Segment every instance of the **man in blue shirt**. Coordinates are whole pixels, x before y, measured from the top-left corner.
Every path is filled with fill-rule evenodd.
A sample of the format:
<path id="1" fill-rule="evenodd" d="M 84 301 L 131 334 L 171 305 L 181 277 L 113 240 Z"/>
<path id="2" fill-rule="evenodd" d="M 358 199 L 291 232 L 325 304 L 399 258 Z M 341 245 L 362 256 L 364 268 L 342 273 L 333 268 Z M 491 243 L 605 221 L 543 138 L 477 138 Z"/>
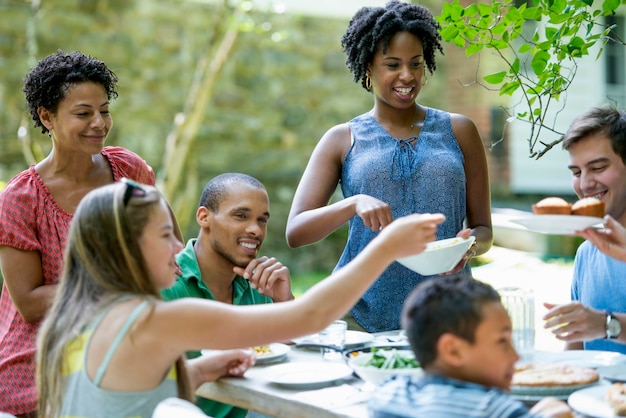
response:
<path id="1" fill-rule="evenodd" d="M 616 351 L 626 354 L 626 332 L 621 329 L 626 326 L 626 295 L 623 284 L 626 273 L 626 264 L 601 252 L 598 248 L 588 241 L 580 245 L 576 253 L 571 291 L 571 303 L 560 305 L 548 303 L 543 304 L 550 310 L 544 317 L 546 328 L 551 328 L 558 339 L 565 341 L 567 349 L 586 349 Z M 622 226 L 626 226 L 626 112 L 610 107 L 597 107 L 585 112 L 573 121 L 563 139 L 563 148 L 568 151 L 573 188 L 579 198 L 594 197 L 604 202 L 606 213 Z"/>
<path id="2" fill-rule="evenodd" d="M 269 218 L 269 197 L 263 184 L 253 177 L 238 173 L 227 173 L 218 176 L 209 181 L 204 188 L 195 217 L 200 228 L 197 238 L 191 239 L 177 257 L 182 273 L 173 286 L 161 292 L 165 300 L 193 297 L 204 298 L 239 305 L 279 302 L 293 299 L 289 269 L 274 258 L 258 255 L 266 235 Z M 246 416 L 246 410 L 199 397 L 197 404 L 207 415 L 217 418 L 240 418 Z M 189 352 L 186 357 L 193 358 L 200 356 L 201 352 Z"/>

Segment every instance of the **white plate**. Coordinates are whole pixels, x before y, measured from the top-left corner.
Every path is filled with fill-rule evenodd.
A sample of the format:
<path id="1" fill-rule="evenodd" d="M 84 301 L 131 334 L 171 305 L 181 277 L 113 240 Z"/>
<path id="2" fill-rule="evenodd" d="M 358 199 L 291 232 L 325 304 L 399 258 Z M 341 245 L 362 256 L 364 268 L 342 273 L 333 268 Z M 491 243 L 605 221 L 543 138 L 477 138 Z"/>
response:
<path id="1" fill-rule="evenodd" d="M 605 393 L 611 385 L 597 385 L 589 388 L 582 389 L 571 394 L 568 398 L 568 405 L 575 411 L 586 416 L 597 418 L 616 418 L 610 405 L 605 399 Z"/>
<path id="2" fill-rule="evenodd" d="M 356 331 L 352 330 L 348 330 L 346 333 L 346 340 L 343 348 L 351 348 L 368 343 L 374 340 L 374 336 L 366 332 Z"/>
<path id="3" fill-rule="evenodd" d="M 291 349 L 288 345 L 280 343 L 273 343 L 269 345 L 271 352 L 266 354 L 257 354 L 256 365 L 260 365 L 282 361 L 286 358 L 287 354 Z M 202 354 L 206 354 L 215 350 L 202 350 Z"/>
<path id="4" fill-rule="evenodd" d="M 309 363 L 288 363 L 269 367 L 263 370 L 263 377 L 268 381 L 275 384 L 287 387 L 299 389 L 311 389 L 317 387 L 326 386 L 352 376 L 353 370 L 343 363 L 333 362 L 324 363 L 314 362 Z"/>
<path id="5" fill-rule="evenodd" d="M 626 364 L 626 355 L 620 353 L 608 351 L 586 350 L 566 350 L 559 352 L 542 352 L 540 351 L 523 354 L 519 362 L 522 364 L 527 363 L 546 363 L 595 368 L 603 366 L 613 366 L 619 364 Z"/>
<path id="6" fill-rule="evenodd" d="M 529 231 L 547 234 L 566 235 L 574 235 L 576 230 L 582 230 L 589 227 L 598 225 L 600 229 L 602 226 L 602 218 L 584 216 L 566 215 L 536 215 L 531 217 L 514 219 L 509 220 L 512 222 L 526 227 Z"/>
<path id="7" fill-rule="evenodd" d="M 601 376 L 603 378 L 609 381 L 614 382 L 626 382 L 626 364 L 621 364 L 617 365 L 597 367 L 597 371 Z"/>
<path id="8" fill-rule="evenodd" d="M 352 348 L 360 346 L 370 342 L 374 340 L 374 336 L 366 332 L 357 331 L 353 330 L 346 330 L 346 339 L 344 345 L 344 349 Z M 318 334 L 313 334 L 307 336 L 293 339 L 293 343 L 300 344 L 307 343 L 318 344 L 320 343 Z"/>

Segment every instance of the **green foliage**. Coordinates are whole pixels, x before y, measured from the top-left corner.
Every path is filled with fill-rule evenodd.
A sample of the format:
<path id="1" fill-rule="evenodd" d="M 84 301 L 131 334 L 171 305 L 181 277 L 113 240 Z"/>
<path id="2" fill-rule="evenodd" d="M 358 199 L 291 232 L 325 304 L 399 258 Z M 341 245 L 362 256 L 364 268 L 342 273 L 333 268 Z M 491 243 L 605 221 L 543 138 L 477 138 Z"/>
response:
<path id="1" fill-rule="evenodd" d="M 339 41 L 347 25 L 347 20 L 269 13 L 265 10 L 253 10 L 243 14 L 238 26 L 239 34 L 217 77 L 188 153 L 184 156 L 182 181 L 168 198 L 177 204 L 176 214 L 185 227 L 185 238 L 197 234 L 195 212 L 202 188 L 211 177 L 224 172 L 237 171 L 253 175 L 264 183 L 270 195 L 272 216 L 261 254 L 278 257 L 294 274 L 320 269 L 328 275 L 340 256 L 347 235 L 344 227 L 319 243 L 296 250 L 288 248 L 285 239 L 285 226 L 294 191 L 314 146 L 327 129 L 368 110 L 372 102 L 372 97 L 351 79 Z M 50 149 L 50 139 L 35 129 L 27 116 L 21 86 L 24 75 L 36 60 L 59 49 L 66 51 L 80 50 L 105 61 L 118 75 L 120 97 L 111 104 L 114 125 L 106 143 L 127 147 L 142 156 L 162 178 L 169 134 L 178 116 L 187 112 L 197 70 L 204 60 L 212 62 L 216 48 L 234 13 L 233 9 L 216 3 L 163 0 L 112 1 L 98 0 L 65 0 L 57 2 L 41 2 L 38 11 L 31 11 L 30 2 L 16 0 L 6 5 L 0 0 L 0 168 L 0 179 L 7 180 L 42 156 L 26 157 L 24 142 L 18 133 L 22 127 L 33 148 L 40 147 L 44 156 Z M 29 29 L 32 25 L 34 42 L 29 43 Z"/>
<path id="2" fill-rule="evenodd" d="M 513 117 L 530 122 L 529 153 L 531 157 L 539 158 L 562 140 L 549 143 L 540 142 L 539 138 L 543 129 L 552 129 L 543 122 L 548 110 L 569 87 L 576 74 L 578 60 L 589 55 L 591 49 L 598 43 L 602 45 L 608 41 L 612 28 L 603 23 L 603 18 L 613 14 L 620 5 L 626 4 L 626 0 L 605 0 L 601 2 L 590 0 L 539 0 L 524 2 L 511 0 L 493 1 L 487 4 L 473 3 L 466 7 L 461 6 L 458 0 L 444 4 L 441 14 L 437 18 L 442 27 L 441 34 L 444 40 L 465 49 L 467 56 L 481 53 L 485 50 L 494 51 L 506 69 L 484 76 L 483 80 L 490 85 L 498 85 L 500 95 L 521 95 L 524 109 L 515 113 Z"/>

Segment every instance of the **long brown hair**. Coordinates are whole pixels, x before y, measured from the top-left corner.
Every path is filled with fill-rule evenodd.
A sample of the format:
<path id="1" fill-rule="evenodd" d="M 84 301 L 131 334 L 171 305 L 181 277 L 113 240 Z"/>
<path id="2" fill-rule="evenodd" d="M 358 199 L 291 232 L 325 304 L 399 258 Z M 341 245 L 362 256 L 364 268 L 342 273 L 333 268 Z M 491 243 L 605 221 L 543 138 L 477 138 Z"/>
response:
<path id="1" fill-rule="evenodd" d="M 144 185 L 130 185 L 123 183 L 115 183 L 94 190 L 87 194 L 77 207 L 70 229 L 65 252 L 64 265 L 54 302 L 41 327 L 38 339 L 37 364 L 37 382 L 39 393 L 39 416 L 43 418 L 57 416 L 62 407 L 62 374 L 65 350 L 69 342 L 75 339 L 92 320 L 115 300 L 125 295 L 142 296 L 154 303 L 160 299 L 160 292 L 152 280 L 139 245 L 138 240 L 155 209 L 164 199 L 155 187 Z M 179 397 L 189 400 L 193 399 L 185 367 L 184 357 L 180 356 L 176 363 Z"/>

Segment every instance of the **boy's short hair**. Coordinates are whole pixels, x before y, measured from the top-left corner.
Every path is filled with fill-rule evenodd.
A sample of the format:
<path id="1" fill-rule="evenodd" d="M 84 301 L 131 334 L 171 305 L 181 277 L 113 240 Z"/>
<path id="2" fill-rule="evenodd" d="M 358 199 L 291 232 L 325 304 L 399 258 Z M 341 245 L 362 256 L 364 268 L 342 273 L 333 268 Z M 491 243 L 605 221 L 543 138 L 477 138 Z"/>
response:
<path id="1" fill-rule="evenodd" d="M 482 320 L 482 307 L 488 302 L 500 302 L 500 294 L 490 285 L 474 279 L 465 272 L 451 275 L 434 278 L 420 284 L 411 293 L 405 301 L 402 314 L 402 326 L 418 361 L 424 367 L 434 362 L 437 356 L 437 343 L 441 335 L 445 333 L 451 333 L 471 343 L 474 342 L 476 329 Z"/>

